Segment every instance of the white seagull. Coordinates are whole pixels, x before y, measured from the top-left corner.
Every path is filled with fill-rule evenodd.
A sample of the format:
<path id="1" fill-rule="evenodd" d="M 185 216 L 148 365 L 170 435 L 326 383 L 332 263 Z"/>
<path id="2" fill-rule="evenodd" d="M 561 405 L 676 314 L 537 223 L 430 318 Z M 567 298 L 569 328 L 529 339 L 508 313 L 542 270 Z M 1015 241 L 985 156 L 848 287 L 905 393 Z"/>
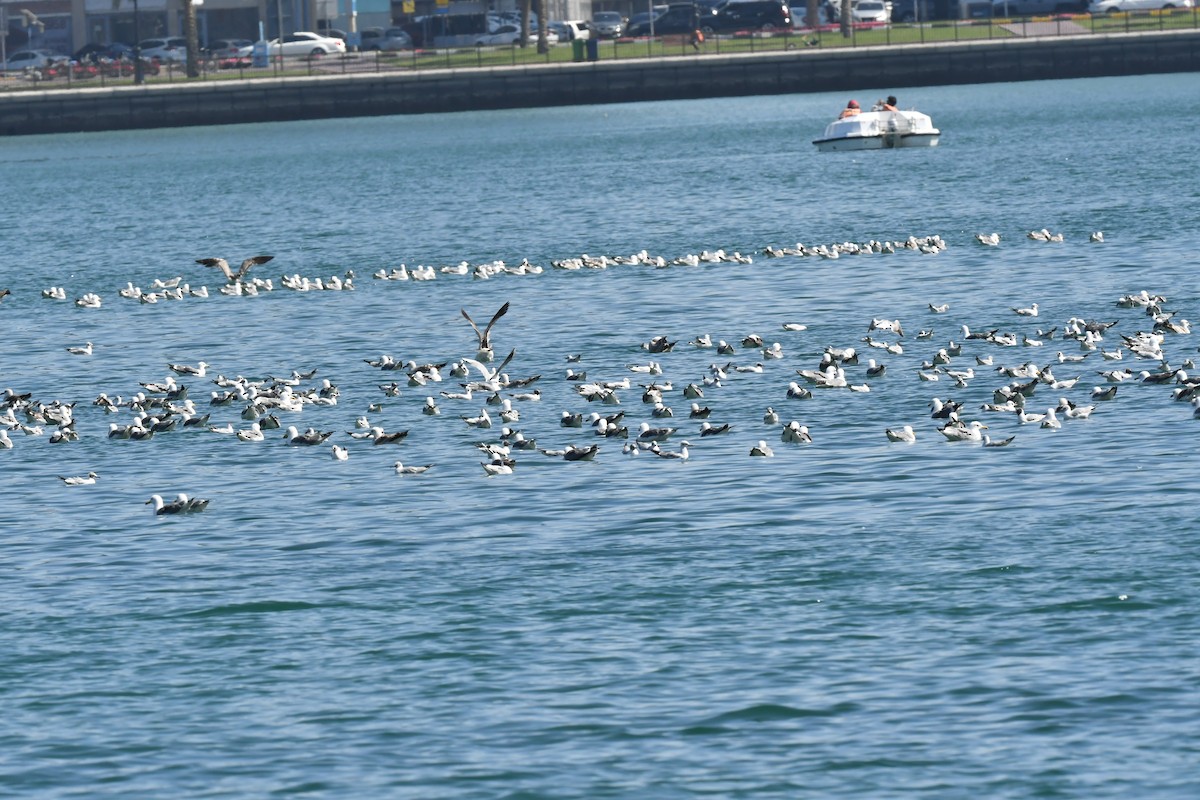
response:
<path id="1" fill-rule="evenodd" d="M 773 457 L 773 451 L 764 440 L 759 440 L 758 444 L 751 448 L 749 455 L 753 457 Z"/>
<path id="2" fill-rule="evenodd" d="M 98 476 L 94 471 L 89 471 L 86 476 L 69 476 L 71 477 L 58 476 L 61 481 L 67 486 L 73 486 L 90 485 L 95 484 Z"/>
<path id="3" fill-rule="evenodd" d="M 915 432 L 911 425 L 905 425 L 901 428 L 897 429 L 886 429 L 885 432 L 889 441 L 909 443 L 915 443 L 916 439 Z"/>

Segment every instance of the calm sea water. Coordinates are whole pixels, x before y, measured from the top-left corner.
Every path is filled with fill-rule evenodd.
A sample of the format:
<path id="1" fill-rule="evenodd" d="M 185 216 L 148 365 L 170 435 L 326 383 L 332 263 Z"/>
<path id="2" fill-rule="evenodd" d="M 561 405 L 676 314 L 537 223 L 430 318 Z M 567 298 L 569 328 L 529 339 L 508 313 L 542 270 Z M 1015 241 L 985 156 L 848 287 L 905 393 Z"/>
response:
<path id="1" fill-rule="evenodd" d="M 1167 387 L 1128 382 L 1090 417 L 1051 431 L 978 408 L 1009 380 L 993 367 L 1035 363 L 1081 381 L 1071 390 L 1037 389 L 1028 406 L 1042 412 L 1064 396 L 1083 405 L 1107 368 L 1158 369 L 1157 361 L 1101 359 L 1153 321 L 1115 300 L 1145 288 L 1180 319 L 1197 317 L 1198 181 L 1189 148 L 1200 120 L 1194 75 L 904 90 L 900 104 L 928 112 L 945 135 L 936 150 L 820 155 L 810 143 L 848 97 L 828 94 L 13 139 L 0 143 L 3 206 L 0 386 L 76 405 L 78 443 L 12 432 L 15 448 L 0 453 L 3 580 L 0 584 L 0 792 L 15 797 L 822 797 L 1195 797 L 1200 790 L 1196 505 L 1198 421 Z M 108 416 L 91 403 L 100 392 L 128 397 L 176 363 L 211 363 L 207 379 L 180 379 L 205 411 L 213 374 L 255 378 L 313 369 L 340 389 L 339 403 L 283 415 L 284 423 L 333 431 L 351 458 L 286 444 L 277 430 L 258 443 L 189 428 L 139 442 L 107 439 Z M 546 449 L 601 441 L 596 461 L 578 464 L 520 451 L 513 476 L 486 477 L 474 444 L 500 435 L 464 425 L 484 404 L 440 398 L 456 379 L 387 398 L 378 385 L 406 376 L 364 364 L 384 354 L 425 363 L 473 355 L 475 340 L 459 309 L 483 320 L 507 301 L 493 338 L 513 377 L 541 376 L 542 400 L 518 402 L 520 431 Z M 562 411 L 618 411 L 585 402 L 563 377 L 572 352 L 593 380 L 635 382 L 619 394 L 628 425 L 670 423 L 693 444 L 687 463 L 621 453 L 621 442 L 558 426 Z M 764 258 L 764 247 L 936 235 L 949 245 L 942 253 Z M 818 391 L 812 400 L 788 400 L 785 387 L 831 346 L 859 348 L 864 363 L 847 371 L 870 392 Z M 753 263 L 558 271 L 549 262 L 581 254 L 679 256 L 720 248 L 753 256 Z M 541 275 L 380 282 L 376 270 L 529 258 Z M 225 297 L 197 257 L 275 255 L 254 272 L 278 287 L 256 297 Z M 701 401 L 731 433 L 702 439 L 679 389 L 719 365 L 761 362 L 762 373 L 733 372 Z M 1009 448 L 947 442 L 928 413 L 931 398 L 954 398 Z M 212 295 L 150 305 L 119 297 L 119 288 L 178 276 Z M 629 365 L 660 361 L 674 419 L 652 421 Z M 952 339 L 965 347 L 949 368 L 976 368 L 966 387 L 920 381 L 916 370 Z M 297 293 L 278 288 L 281 273 L 324 278 L 354 270 L 356 290 Z M 212 500 L 205 514 L 155 518 L 146 498 L 183 492 Z M 1119 322 L 1092 353 L 1060 335 L 1070 317 Z M 873 317 L 904 322 L 903 354 L 888 354 L 861 341 Z M 1056 327 L 1040 348 L 962 340 L 961 325 L 1031 336 Z M 768 405 L 812 430 L 811 445 L 787 445 L 761 418 Z M 376 447 L 348 436 L 361 415 L 389 431 L 411 430 L 404 444 Z M 1195 335 L 1167 335 L 1163 354 L 1173 368 L 1198 357 Z M 685 344 L 702 333 L 736 344 L 732 357 Z M 738 343 L 751 332 L 783 347 L 774 361 Z M 212 423 L 248 427 L 234 406 L 212 408 Z M 436 465 L 424 476 L 395 476 L 394 460 Z M 639 345 L 661 334 L 681 344 L 655 357 Z M 911 424 L 914 445 L 889 443 L 883 430 Z M 1031 242 L 1024 234 L 1044 227 L 1064 235 L 1062 244 Z M 94 486 L 66 487 L 55 477 L 99 473 Z M 884 377 L 865 378 L 868 356 L 888 365 Z M 101 309 L 73 306 L 86 291 L 102 295 Z M 747 456 L 760 438 L 775 447 L 771 459 Z M 439 398 L 441 417 L 419 413 L 427 394 Z M 1002 244 L 982 248 L 973 235 L 996 231 Z M 66 287 L 65 303 L 41 298 L 48 286 Z M 90 358 L 65 350 L 92 341 Z M 1012 312 L 1037 301 L 1036 319 Z"/>

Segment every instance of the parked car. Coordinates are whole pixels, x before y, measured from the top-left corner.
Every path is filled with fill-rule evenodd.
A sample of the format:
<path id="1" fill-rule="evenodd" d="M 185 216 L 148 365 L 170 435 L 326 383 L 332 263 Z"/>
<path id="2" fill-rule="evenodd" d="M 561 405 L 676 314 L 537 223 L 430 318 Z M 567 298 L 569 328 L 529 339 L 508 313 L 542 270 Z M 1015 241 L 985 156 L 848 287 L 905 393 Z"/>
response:
<path id="1" fill-rule="evenodd" d="M 503 12 L 489 12 L 486 16 L 486 21 L 488 33 L 494 33 L 501 27 L 510 25 L 520 27 L 521 25 L 521 15 L 519 11 L 512 10 Z M 536 29 L 538 24 L 538 16 L 536 12 L 531 10 L 529 16 L 530 29 Z"/>
<path id="2" fill-rule="evenodd" d="M 346 50 L 345 42 L 340 39 L 322 36 L 312 32 L 301 31 L 285 35 L 281 43 L 278 38 L 271 40 L 268 44 L 268 52 L 271 57 L 276 57 L 281 54 L 286 57 L 318 57 L 334 54 L 344 54 Z"/>
<path id="3" fill-rule="evenodd" d="M 45 50 L 36 49 L 34 50 L 22 50 L 12 53 L 3 65 L 3 70 L 7 72 L 18 72 L 27 69 L 44 69 L 69 60 L 66 56 L 55 54 Z"/>
<path id="4" fill-rule="evenodd" d="M 108 44 L 90 43 L 85 45 L 73 54 L 72 59 L 79 62 L 88 61 L 96 61 L 100 59 L 107 59 L 127 57 L 132 58 L 133 50 L 131 46 L 118 42 Z"/>
<path id="5" fill-rule="evenodd" d="M 689 33 L 695 30 L 711 29 L 711 22 L 718 12 L 715 8 L 689 3 L 668 4 L 667 10 L 654 20 L 653 32 L 656 36 Z M 651 34 L 649 21 L 628 27 L 627 36 L 647 36 Z"/>
<path id="6" fill-rule="evenodd" d="M 625 20 L 619 12 L 601 11 L 594 13 L 590 26 L 591 30 L 595 31 L 598 38 L 619 38 L 625 31 Z"/>
<path id="7" fill-rule="evenodd" d="M 1086 8 L 1087 0 L 998 0 L 993 3 L 992 11 L 993 17 L 1017 17 L 1041 15 L 1048 15 L 1058 13 L 1082 13 Z"/>
<path id="8" fill-rule="evenodd" d="M 928 21 L 933 18 L 934 10 L 931 0 L 893 0 L 890 21 L 896 23 L 906 23 L 918 21 Z"/>
<path id="9" fill-rule="evenodd" d="M 517 45 L 520 41 L 521 37 L 520 29 L 514 25 L 503 25 L 496 32 L 482 35 L 476 39 L 475 46 Z M 551 30 L 547 30 L 546 37 L 547 43 L 551 45 L 557 44 L 559 40 L 558 36 Z M 536 29 L 531 29 L 528 40 L 529 44 L 537 44 L 538 36 Z"/>
<path id="10" fill-rule="evenodd" d="M 253 49 L 253 41 L 246 39 L 218 39 L 210 42 L 206 52 L 211 57 L 215 59 L 249 57 Z"/>
<path id="11" fill-rule="evenodd" d="M 148 60 L 156 59 L 163 62 L 184 62 L 187 58 L 187 39 L 183 37 L 149 38 L 139 43 L 141 57 Z"/>
<path id="12" fill-rule="evenodd" d="M 667 9 L 667 5 L 652 5 L 650 12 L 640 12 L 630 16 L 626 25 L 626 30 L 639 26 L 643 24 L 648 24 L 651 19 L 657 20 Z"/>
<path id="13" fill-rule="evenodd" d="M 1089 4 L 1088 11 L 1092 14 L 1106 14 L 1147 10 L 1182 8 L 1194 8 L 1194 0 L 1100 0 Z"/>
<path id="14" fill-rule="evenodd" d="M 705 33 L 762 30 L 788 30 L 792 28 L 792 16 L 788 5 L 780 0 L 727 0 L 729 1 L 714 7 L 716 13 L 704 18 L 701 28 Z"/>
<path id="15" fill-rule="evenodd" d="M 547 23 L 547 30 L 553 30 L 559 38 L 560 41 L 571 41 L 576 39 L 585 40 L 590 38 L 591 32 L 586 22 L 582 21 L 551 21 Z"/>
<path id="16" fill-rule="evenodd" d="M 359 50 L 363 52 L 379 50 L 380 48 L 379 44 L 384 35 L 384 29 L 380 27 L 368 27 L 358 32 L 359 36 Z"/>
<path id="17" fill-rule="evenodd" d="M 378 41 L 379 50 L 386 52 L 392 52 L 402 50 L 409 50 L 413 49 L 413 41 L 410 35 L 402 28 L 389 28 L 384 31 L 384 36 Z"/>
<path id="18" fill-rule="evenodd" d="M 856 23 L 886 23 L 890 21 L 890 12 L 883 0 L 861 0 L 851 9 L 851 20 Z"/>

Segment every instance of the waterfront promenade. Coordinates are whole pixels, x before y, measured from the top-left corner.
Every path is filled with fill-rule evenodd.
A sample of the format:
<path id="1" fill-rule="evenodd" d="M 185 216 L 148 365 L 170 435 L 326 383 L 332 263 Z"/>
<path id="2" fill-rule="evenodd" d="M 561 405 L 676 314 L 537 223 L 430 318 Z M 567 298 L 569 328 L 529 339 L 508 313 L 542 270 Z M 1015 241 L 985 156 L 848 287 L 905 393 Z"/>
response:
<path id="1" fill-rule="evenodd" d="M 35 90 L 0 94 L 0 135 L 74 132 L 546 106 L 860 89 L 1200 71 L 1200 29 L 997 39 L 972 39 L 926 44 L 886 44 L 848 48 L 800 48 L 759 52 L 738 51 L 700 57 L 675 56 L 393 72 L 367 72 L 221 81 L 180 81 L 147 85 Z"/>

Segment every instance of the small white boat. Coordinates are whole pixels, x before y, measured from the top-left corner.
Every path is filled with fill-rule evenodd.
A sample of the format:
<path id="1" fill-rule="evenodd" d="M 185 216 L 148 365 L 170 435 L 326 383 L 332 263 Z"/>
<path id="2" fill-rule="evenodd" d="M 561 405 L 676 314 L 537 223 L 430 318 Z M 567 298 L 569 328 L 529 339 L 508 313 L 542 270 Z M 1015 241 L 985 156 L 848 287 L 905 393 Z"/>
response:
<path id="1" fill-rule="evenodd" d="M 855 150 L 870 150 L 906 147 L 931 147 L 937 145 L 941 131 L 934 127 L 929 116 L 916 111 L 879 111 L 873 110 L 833 121 L 826 128 L 823 136 L 813 142 L 821 152 Z"/>

